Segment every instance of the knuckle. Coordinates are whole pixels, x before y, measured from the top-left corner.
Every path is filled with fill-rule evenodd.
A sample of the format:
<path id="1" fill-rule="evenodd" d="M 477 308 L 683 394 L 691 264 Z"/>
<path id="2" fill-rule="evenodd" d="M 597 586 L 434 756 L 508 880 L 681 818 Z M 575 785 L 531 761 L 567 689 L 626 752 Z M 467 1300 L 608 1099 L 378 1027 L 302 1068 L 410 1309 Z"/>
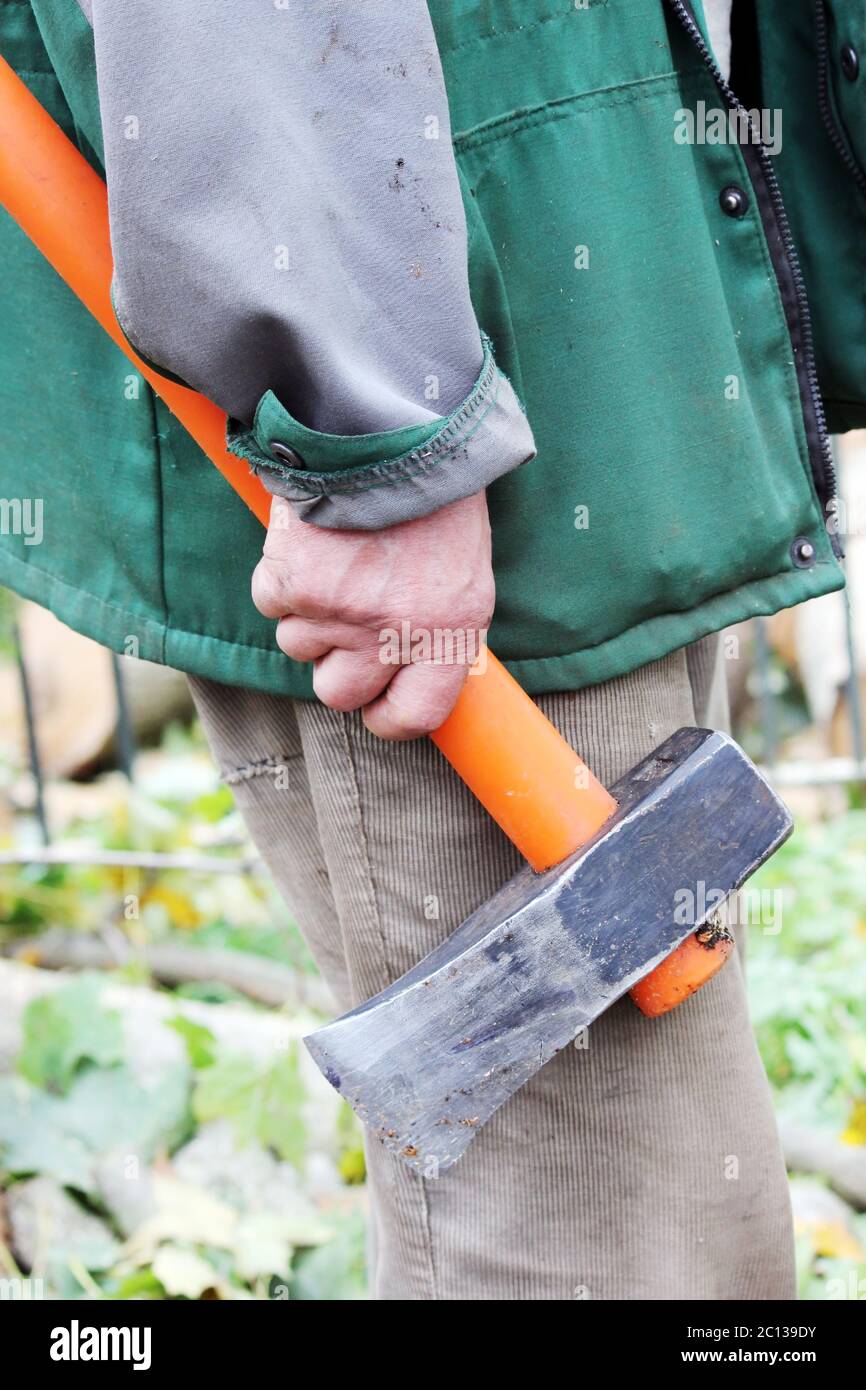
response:
<path id="1" fill-rule="evenodd" d="M 461 671 L 454 680 L 447 684 L 439 684 L 431 689 L 420 716 L 423 726 L 423 732 L 429 733 L 440 727 L 450 713 L 456 701 L 463 683 Z"/>
<path id="2" fill-rule="evenodd" d="M 310 661 L 320 654 L 320 646 L 310 632 L 300 631 L 290 622 L 283 621 L 278 626 L 276 634 L 276 643 L 286 656 L 298 661 Z"/>
<path id="3" fill-rule="evenodd" d="M 462 684 L 462 674 L 454 669 L 443 678 L 441 672 L 427 671 L 415 682 L 411 693 L 395 697 L 389 704 L 384 720 L 392 732 L 391 736 L 404 739 L 416 738 L 433 732 L 442 724 L 453 707 Z"/>
<path id="4" fill-rule="evenodd" d="M 254 605 L 263 616 L 270 618 L 279 618 L 289 611 L 291 605 L 290 590 L 285 573 L 266 559 L 261 559 L 252 575 L 251 590 Z"/>
<path id="5" fill-rule="evenodd" d="M 342 712 L 349 712 L 360 708 L 366 701 L 365 693 L 358 675 L 350 671 L 341 670 L 337 672 L 331 671 L 326 662 L 314 672 L 313 685 L 314 691 L 318 699 L 329 708 Z"/>

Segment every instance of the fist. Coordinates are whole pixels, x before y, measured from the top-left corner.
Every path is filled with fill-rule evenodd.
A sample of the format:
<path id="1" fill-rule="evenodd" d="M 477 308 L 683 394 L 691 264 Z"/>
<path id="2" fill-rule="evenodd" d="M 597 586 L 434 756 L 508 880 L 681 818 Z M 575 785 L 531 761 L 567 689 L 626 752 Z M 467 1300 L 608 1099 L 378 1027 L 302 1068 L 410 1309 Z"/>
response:
<path id="1" fill-rule="evenodd" d="M 451 504 L 427 516 L 375 532 L 328 530 L 300 521 L 285 500 L 274 497 L 263 555 L 253 575 L 253 601 L 263 616 L 277 620 L 276 642 L 289 657 L 314 664 L 314 692 L 324 704 L 341 711 L 361 709 L 368 729 L 386 739 L 410 739 L 437 729 L 451 712 L 473 661 L 483 648 L 495 601 L 489 520 L 484 492 Z"/>

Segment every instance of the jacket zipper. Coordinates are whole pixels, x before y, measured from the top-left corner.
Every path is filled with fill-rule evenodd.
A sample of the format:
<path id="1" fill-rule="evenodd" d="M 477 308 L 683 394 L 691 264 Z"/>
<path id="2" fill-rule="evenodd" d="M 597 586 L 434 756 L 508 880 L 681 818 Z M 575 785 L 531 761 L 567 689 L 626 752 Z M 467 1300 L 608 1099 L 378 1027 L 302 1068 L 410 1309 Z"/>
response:
<path id="1" fill-rule="evenodd" d="M 772 160 L 747 110 L 728 84 L 704 38 L 688 0 L 667 0 L 672 10 L 694 44 L 729 107 L 744 116 L 754 140 L 749 146 L 739 146 L 748 165 L 756 162 L 763 180 L 785 261 L 781 265 L 775 255 L 771 236 L 767 238 L 787 318 L 803 401 L 809 457 L 817 493 L 823 509 L 830 541 L 835 554 L 841 559 L 843 552 L 836 525 L 837 503 L 837 480 L 815 361 L 811 319 L 802 272 Z M 788 303 L 783 280 L 790 282 L 792 302 Z M 760 201 L 760 188 L 755 184 L 755 192 Z"/>
<path id="2" fill-rule="evenodd" d="M 827 21 L 824 0 L 815 0 L 815 23 L 819 78 L 818 95 L 820 114 L 828 135 L 843 162 L 854 178 L 861 192 L 866 193 L 866 174 L 852 153 L 838 126 L 831 102 L 829 88 L 829 42 Z"/>

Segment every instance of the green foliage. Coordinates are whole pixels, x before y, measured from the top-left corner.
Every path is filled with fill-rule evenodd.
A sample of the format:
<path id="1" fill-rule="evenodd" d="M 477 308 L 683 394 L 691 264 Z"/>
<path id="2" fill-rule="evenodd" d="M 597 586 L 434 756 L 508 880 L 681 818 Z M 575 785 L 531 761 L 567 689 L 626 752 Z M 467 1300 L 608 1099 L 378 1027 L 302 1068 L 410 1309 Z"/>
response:
<path id="1" fill-rule="evenodd" d="M 338 1160 L 339 1171 L 344 1181 L 349 1185 L 359 1185 L 365 1182 L 366 1174 L 366 1164 L 362 1128 L 354 1112 L 346 1102 L 339 1107 L 337 1129 L 340 1146 Z"/>
<path id="2" fill-rule="evenodd" d="M 110 1298 L 119 1300 L 162 1299 L 165 1295 L 164 1287 L 151 1269 L 147 1268 L 135 1271 L 124 1278 L 111 1289 Z"/>
<path id="3" fill-rule="evenodd" d="M 359 1212 L 353 1212 L 343 1220 L 334 1239 L 305 1254 L 298 1260 L 291 1286 L 291 1298 L 303 1301 L 358 1301 L 367 1299 L 366 1257 L 366 1224 Z"/>
<path id="4" fill-rule="evenodd" d="M 228 815 L 234 810 L 234 800 L 229 787 L 222 785 L 197 797 L 188 805 L 188 812 L 193 816 L 198 817 L 211 824 L 216 824 Z"/>
<path id="5" fill-rule="evenodd" d="M 70 1133 L 62 1100 L 30 1087 L 23 1081 L 2 1076 L 0 1080 L 0 1167 L 9 1176 L 22 1177 L 38 1174 L 53 1177 L 63 1185 L 88 1194 L 95 1193 L 92 1155 L 78 1134 Z"/>
<path id="6" fill-rule="evenodd" d="M 34 1174 L 49 1179 L 105 1224 L 105 1241 L 55 1243 L 60 1253 L 47 1270 L 52 1297 L 350 1300 L 365 1298 L 363 1193 L 364 1165 L 360 1128 L 348 1106 L 334 1111 L 329 1161 L 334 1186 L 326 1199 L 305 1196 L 311 1148 L 322 1161 L 319 1118 L 307 1129 L 312 1099 L 305 1094 L 295 1045 L 263 1062 L 218 1042 L 214 1031 L 176 1011 L 167 1018 L 173 1060 L 145 1080 L 129 1065 L 119 1015 L 101 1004 L 97 979 L 80 976 L 32 1002 L 24 1013 L 17 1075 L 0 1075 L 0 1174 L 9 1191 Z M 803 825 L 749 887 L 782 895 L 781 931 L 750 928 L 747 973 L 753 1020 L 779 1108 L 854 1145 L 866 1142 L 866 810 L 856 809 L 828 824 Z M 267 878 L 144 871 L 131 876 L 115 868 L 32 866 L 0 873 L 0 938 L 19 937 L 43 926 L 123 930 L 133 946 L 182 940 L 183 945 L 249 952 L 301 969 L 314 969 L 308 952 Z M 165 767 L 152 784 L 143 776 L 133 794 L 113 783 L 103 811 L 69 823 L 76 842 L 111 847 L 245 853 L 230 796 L 199 752 L 200 739 L 176 727 L 166 738 Z M 866 1216 L 856 1216 L 845 1229 L 803 1229 L 797 1238 L 801 1298 L 864 1297 L 866 1282 Z M 204 1167 L 175 1175 L 191 1135 L 199 1144 L 224 1130 L 245 1173 L 256 1173 L 243 1189 L 228 1170 L 209 1180 Z M 106 1169 L 120 1173 L 123 1199 L 138 1190 L 122 1169 L 126 1156 L 134 1156 L 153 1205 L 146 1211 L 126 1210 L 105 1182 Z M 220 984 L 193 984 L 173 992 L 178 1001 L 186 997 L 251 1005 Z M 137 959 L 121 974 L 146 984 L 146 970 Z M 137 910 L 128 920 L 123 905 L 133 891 Z M 120 1254 L 108 1269 L 104 1262 L 123 1240 Z"/>
<path id="7" fill-rule="evenodd" d="M 60 1093 L 67 1092 L 79 1071 L 87 1065 L 112 1066 L 123 1059 L 123 1033 L 119 1014 L 102 1009 L 99 1002 L 100 982 L 93 977 L 83 976 L 54 992 L 29 1002 L 23 1020 L 23 1040 L 18 1062 L 20 1073 L 35 1084 Z"/>
<path id="8" fill-rule="evenodd" d="M 125 1065 L 107 1070 L 93 1070 L 86 1073 L 77 1081 L 66 1098 L 64 1112 L 66 1128 L 71 1135 L 78 1136 L 97 1155 L 115 1152 L 136 1155 L 144 1161 L 153 1160 L 162 1150 L 172 1150 L 191 1130 L 188 1068 L 180 1063 L 162 1071 L 158 1078 L 146 1085 Z"/>
<path id="9" fill-rule="evenodd" d="M 191 1065 L 197 1070 L 213 1065 L 216 1057 L 215 1045 L 216 1041 L 212 1032 L 206 1027 L 178 1014 L 166 1020 L 166 1025 L 176 1031 L 184 1040 Z"/>
<path id="10" fill-rule="evenodd" d="M 803 824 L 754 879 L 749 887 L 781 896 L 781 930 L 768 932 L 758 925 L 750 930 L 746 973 L 753 1021 L 761 1053 L 776 1095 L 777 1108 L 808 1128 L 823 1130 L 844 1142 L 862 1146 L 866 1139 L 866 811 L 853 810 L 829 823 Z M 862 1299 L 866 1294 L 866 1216 L 852 1214 L 848 1225 L 798 1227 L 797 1252 L 800 1299 Z"/>
<path id="11" fill-rule="evenodd" d="M 298 1284 L 298 1297 L 314 1276 L 330 1282 L 338 1298 L 344 1287 L 363 1290 L 363 1261 L 342 1228 L 350 1218 L 361 1229 L 363 1157 L 356 1123 L 322 1087 L 313 1139 L 304 1124 L 305 1096 L 295 1044 L 262 1062 L 226 1045 L 181 1006 L 184 997 L 255 1011 L 249 1000 L 217 981 L 194 983 L 172 990 L 178 1009 L 157 1022 L 153 1049 L 128 1056 L 120 1017 L 101 1003 L 98 978 L 74 977 L 31 1003 L 25 1012 L 16 1074 L 0 1074 L 0 1206 L 6 1197 L 8 1210 L 49 1193 L 62 1219 L 32 1272 L 45 1279 L 49 1297 L 144 1299 L 279 1299 L 293 1297 L 296 1269 L 317 1248 L 336 1241 L 332 1258 Z M 316 967 L 268 876 L 75 864 L 0 868 L 0 946 L 48 928 L 124 935 L 133 955 L 112 977 L 143 989 L 152 984 L 141 948 L 169 944 L 255 954 L 305 972 Z M 166 732 L 161 750 L 141 753 L 134 788 L 116 776 L 62 789 L 63 823 L 54 809 L 53 829 L 83 848 L 190 852 L 195 855 L 245 857 L 251 852 L 229 791 L 221 785 L 200 733 L 175 726 Z M 13 782 L 20 770 L 4 765 L 0 749 L 0 784 Z M 38 944 L 24 956 L 39 965 Z"/>
<path id="12" fill-rule="evenodd" d="M 116 1150 L 150 1162 L 161 1150 L 173 1147 L 190 1131 L 189 1076 L 186 1066 L 170 1068 L 159 1080 L 146 1087 L 123 1065 L 85 1071 L 74 1081 L 66 1095 L 53 1094 L 14 1078 L 0 1078 L 0 1161 L 7 1173 L 20 1177 L 32 1174 L 50 1175 L 65 1185 L 92 1196 L 96 1193 L 96 1164 L 99 1159 Z"/>
<path id="13" fill-rule="evenodd" d="M 749 932 L 747 975 L 752 1015 L 765 1065 L 785 1107 L 801 1110 L 839 1128 L 846 1122 L 855 1104 L 866 1100 L 866 1031 L 863 1026 L 866 982 L 866 812 L 852 812 L 831 824 L 803 825 L 752 882 L 752 888 L 781 895 L 781 931 L 768 933 L 759 926 Z"/>
<path id="14" fill-rule="evenodd" d="M 257 1141 L 271 1148 L 282 1158 L 293 1163 L 300 1163 L 304 1155 L 306 1131 L 302 1115 L 305 1093 L 299 1072 L 297 1046 L 293 1044 L 264 1067 L 242 1055 L 224 1055 L 198 1075 L 193 1098 L 193 1113 L 200 1124 L 222 1118 L 230 1120 L 240 1144 Z"/>

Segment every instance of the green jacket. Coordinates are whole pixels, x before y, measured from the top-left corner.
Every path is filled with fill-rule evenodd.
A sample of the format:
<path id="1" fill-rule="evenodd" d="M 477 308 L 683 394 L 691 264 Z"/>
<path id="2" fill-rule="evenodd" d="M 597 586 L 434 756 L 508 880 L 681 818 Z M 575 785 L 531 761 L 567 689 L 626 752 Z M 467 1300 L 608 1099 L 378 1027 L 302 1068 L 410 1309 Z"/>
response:
<path id="1" fill-rule="evenodd" d="M 854 0 L 755 0 L 755 38 L 735 49 L 732 84 L 748 105 L 782 112 L 782 149 L 772 157 L 734 120 L 740 143 L 712 141 L 706 113 L 738 109 L 708 50 L 702 7 L 673 0 L 430 0 L 465 205 L 471 304 L 532 426 L 538 456 L 489 484 L 498 598 L 489 644 L 531 692 L 572 688 L 615 677 L 732 622 L 786 607 L 843 585 L 833 526 L 835 482 L 826 433 L 866 425 L 866 297 L 863 293 L 866 17 Z M 43 537 L 0 536 L 0 580 L 109 646 L 224 681 L 310 698 L 310 671 L 285 659 L 249 598 L 249 579 L 261 547 L 261 528 L 5 214 L 0 229 L 4 276 L 0 345 L 0 495 L 44 499 Z M 73 0 L 8 0 L 0 9 L 0 50 L 97 168 L 103 152 L 91 30 Z M 316 489 L 318 474 L 298 476 L 270 446 L 308 447 L 311 434 L 273 394 L 234 428 L 235 445 L 275 485 Z M 372 463 L 349 436 L 328 445 L 326 471 L 350 487 Z"/>

